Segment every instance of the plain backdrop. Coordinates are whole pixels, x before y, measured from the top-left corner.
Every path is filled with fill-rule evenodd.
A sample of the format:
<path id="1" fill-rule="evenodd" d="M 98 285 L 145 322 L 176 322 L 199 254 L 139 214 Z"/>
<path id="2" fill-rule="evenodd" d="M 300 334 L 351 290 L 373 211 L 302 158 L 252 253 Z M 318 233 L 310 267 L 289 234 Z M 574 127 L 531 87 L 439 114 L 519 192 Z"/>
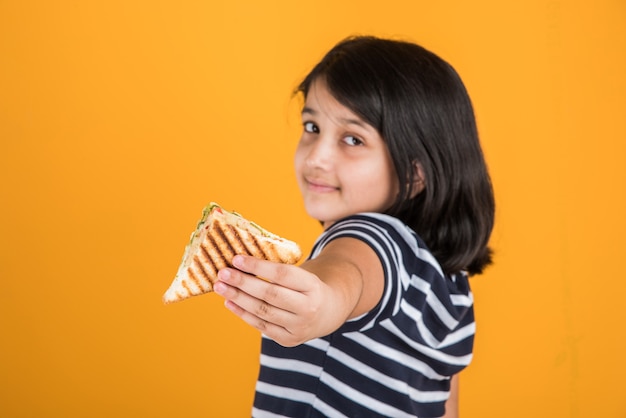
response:
<path id="1" fill-rule="evenodd" d="M 416 41 L 448 60 L 464 79 L 475 106 L 481 138 L 497 194 L 497 222 L 492 241 L 496 264 L 484 275 L 472 279 L 478 325 L 474 362 L 461 376 L 461 417 L 626 417 L 623 393 L 625 339 L 624 314 L 626 239 L 626 3 L 622 0 L 575 1 L 535 0 L 521 2 L 477 1 L 242 1 L 68 1 L 0 0 L 0 417 L 249 417 L 258 362 L 259 336 L 225 309 L 220 298 L 210 294 L 166 307 L 161 300 L 178 267 L 185 246 L 204 205 L 213 200 L 310 249 L 321 228 L 304 212 L 293 176 L 292 155 L 300 133 L 299 102 L 292 89 L 329 48 L 348 35 L 368 34 Z"/>

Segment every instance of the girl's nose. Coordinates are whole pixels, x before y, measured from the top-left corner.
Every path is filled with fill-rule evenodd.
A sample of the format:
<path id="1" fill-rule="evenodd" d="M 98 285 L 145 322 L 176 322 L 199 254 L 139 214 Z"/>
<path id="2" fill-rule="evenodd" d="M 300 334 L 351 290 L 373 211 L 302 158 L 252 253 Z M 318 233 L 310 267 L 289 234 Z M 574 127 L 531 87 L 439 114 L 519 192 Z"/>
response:
<path id="1" fill-rule="evenodd" d="M 329 168 L 332 162 L 332 148 L 328 142 L 323 140 L 320 137 L 311 147 L 307 156 L 305 162 L 308 167 L 315 168 L 320 168 L 325 169 Z"/>

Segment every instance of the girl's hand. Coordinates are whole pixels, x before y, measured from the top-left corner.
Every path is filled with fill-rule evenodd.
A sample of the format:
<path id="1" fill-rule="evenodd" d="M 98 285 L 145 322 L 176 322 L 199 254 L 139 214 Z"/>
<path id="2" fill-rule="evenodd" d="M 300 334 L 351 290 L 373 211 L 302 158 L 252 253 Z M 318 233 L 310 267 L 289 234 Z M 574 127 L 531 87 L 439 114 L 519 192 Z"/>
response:
<path id="1" fill-rule="evenodd" d="M 220 271 L 213 290 L 226 299 L 225 306 L 247 323 L 282 345 L 287 346 L 295 346 L 317 336 L 316 324 L 320 324 L 319 317 L 322 313 L 327 290 L 325 284 L 315 275 L 299 267 L 266 261 L 247 256 L 237 255 L 232 261 L 236 269 L 227 268 Z"/>
<path id="2" fill-rule="evenodd" d="M 306 261 L 301 267 L 271 262 L 241 255 L 235 256 L 232 261 L 235 268 L 220 269 L 214 291 L 226 299 L 225 306 L 248 323 L 278 343 L 285 346 L 295 346 L 317 337 L 325 336 L 339 328 L 348 319 L 363 314 L 374 307 L 380 299 L 384 286 L 383 268 L 378 257 L 370 247 L 361 241 L 351 238 L 339 238 L 330 242 L 315 259 Z"/>

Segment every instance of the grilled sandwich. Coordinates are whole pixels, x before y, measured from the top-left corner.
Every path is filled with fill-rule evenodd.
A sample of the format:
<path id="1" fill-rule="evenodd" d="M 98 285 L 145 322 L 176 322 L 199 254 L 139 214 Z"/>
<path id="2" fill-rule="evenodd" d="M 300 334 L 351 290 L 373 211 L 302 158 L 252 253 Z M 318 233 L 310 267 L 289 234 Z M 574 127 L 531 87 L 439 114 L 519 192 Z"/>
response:
<path id="1" fill-rule="evenodd" d="M 173 281 L 163 297 L 165 303 L 180 301 L 191 297 L 211 292 L 219 270 L 226 267 L 232 267 L 231 261 L 236 254 L 244 254 L 271 261 L 289 264 L 294 264 L 303 256 L 297 243 L 290 241 L 268 231 L 243 217 L 239 213 L 226 211 L 214 202 L 203 209 L 203 214 L 185 250 L 181 264 Z"/>

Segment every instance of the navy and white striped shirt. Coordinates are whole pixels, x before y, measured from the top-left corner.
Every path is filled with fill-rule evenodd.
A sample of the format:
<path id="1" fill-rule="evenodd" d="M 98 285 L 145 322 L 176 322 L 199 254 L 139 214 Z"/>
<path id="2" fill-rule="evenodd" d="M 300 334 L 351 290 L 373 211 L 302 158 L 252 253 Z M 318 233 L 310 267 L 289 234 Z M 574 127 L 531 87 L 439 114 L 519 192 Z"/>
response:
<path id="1" fill-rule="evenodd" d="M 359 317 L 348 321 L 330 335 L 309 341 L 297 347 L 286 348 L 263 336 L 259 373 L 253 410 L 254 417 L 409 417 L 441 417 L 444 413 L 444 405 L 449 396 L 450 378 L 471 362 L 475 328 L 472 297 L 466 273 L 444 276 L 439 265 L 418 236 L 402 222 L 387 215 L 368 213 L 351 216 L 335 223 L 319 237 L 309 257 L 314 259 L 331 240 L 343 237 L 353 237 L 366 243 L 378 254 L 384 270 L 385 286 L 381 300 L 375 308 Z"/>

